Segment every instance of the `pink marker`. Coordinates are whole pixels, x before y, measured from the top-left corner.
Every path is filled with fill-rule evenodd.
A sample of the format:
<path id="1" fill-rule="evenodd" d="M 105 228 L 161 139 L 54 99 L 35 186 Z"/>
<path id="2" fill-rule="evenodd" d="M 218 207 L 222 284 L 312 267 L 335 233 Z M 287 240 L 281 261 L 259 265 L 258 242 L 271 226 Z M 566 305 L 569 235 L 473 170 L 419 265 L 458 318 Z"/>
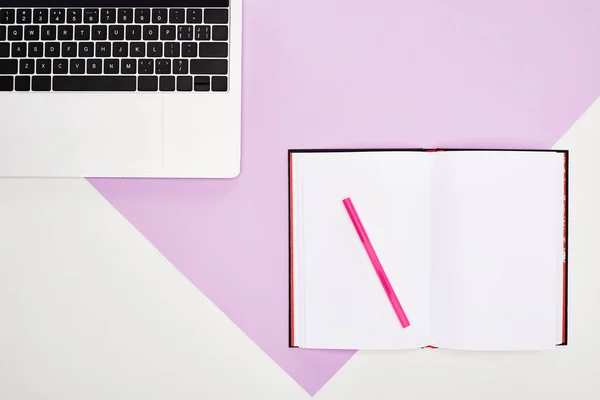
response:
<path id="1" fill-rule="evenodd" d="M 403 328 L 409 327 L 410 323 L 398 299 L 378 257 L 371 243 L 358 215 L 350 198 L 347 198 L 342 201 L 346 209 L 362 243 L 371 261 L 381 283 L 396 314 Z"/>

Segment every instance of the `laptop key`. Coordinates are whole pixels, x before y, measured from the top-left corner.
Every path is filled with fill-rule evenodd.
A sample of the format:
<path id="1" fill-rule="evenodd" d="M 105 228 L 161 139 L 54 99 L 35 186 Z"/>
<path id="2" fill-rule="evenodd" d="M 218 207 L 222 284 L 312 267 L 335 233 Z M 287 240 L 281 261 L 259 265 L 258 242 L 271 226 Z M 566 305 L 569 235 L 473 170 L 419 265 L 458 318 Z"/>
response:
<path id="1" fill-rule="evenodd" d="M 228 27 L 225 25 L 216 25 L 212 27 L 212 30 L 213 40 L 220 41 L 224 41 L 228 40 Z"/>
<path id="2" fill-rule="evenodd" d="M 83 19 L 83 14 L 81 9 L 67 9 L 67 17 L 66 19 L 67 23 L 71 23 L 72 24 L 77 23 L 81 23 Z"/>
<path id="3" fill-rule="evenodd" d="M 4 26 L 0 25 L 0 41 L 2 41 L 6 40 L 7 36 L 7 30 L 6 26 Z"/>
<path id="4" fill-rule="evenodd" d="M 98 59 L 88 59 L 87 62 L 87 73 L 90 74 L 101 74 L 102 72 L 102 60 Z"/>
<path id="5" fill-rule="evenodd" d="M 160 91 L 174 91 L 175 89 L 175 77 L 173 76 L 161 76 L 159 82 L 159 87 Z"/>
<path id="6" fill-rule="evenodd" d="M 11 76 L 0 76 L 0 91 L 13 91 L 13 77 Z"/>
<path id="7" fill-rule="evenodd" d="M 51 77 L 49 76 L 33 76 L 32 79 L 31 88 L 32 86 L 32 91 L 50 91 L 51 89 Z"/>
<path id="8" fill-rule="evenodd" d="M 119 59 L 105 59 L 104 62 L 104 73 L 108 75 L 113 74 L 119 74 Z"/>
<path id="9" fill-rule="evenodd" d="M 61 56 L 60 55 L 60 43 L 56 42 L 46 42 L 45 45 L 45 57 L 52 57 L 52 58 Z"/>
<path id="10" fill-rule="evenodd" d="M 210 26 L 204 25 L 198 25 L 197 27 L 196 25 L 196 30 L 195 39 L 198 40 L 204 40 L 206 41 L 211 39 L 211 30 Z"/>
<path id="11" fill-rule="evenodd" d="M 146 24 L 150 22 L 150 20 L 151 12 L 149 8 L 136 8 L 135 13 L 135 22 L 138 23 Z"/>
<path id="12" fill-rule="evenodd" d="M 176 27 L 173 25 L 164 25 L 160 26 L 160 40 L 166 41 L 167 40 L 176 40 Z"/>
<path id="13" fill-rule="evenodd" d="M 58 40 L 65 41 L 69 40 L 73 40 L 74 37 L 73 32 L 73 26 L 69 25 L 62 25 L 58 27 Z"/>
<path id="14" fill-rule="evenodd" d="M 97 42 L 96 45 L 96 56 L 99 57 L 106 58 L 111 57 L 111 43 L 109 42 Z"/>
<path id="15" fill-rule="evenodd" d="M 180 8 L 171 8 L 169 11 L 169 23 L 184 23 L 185 21 L 185 10 Z"/>
<path id="16" fill-rule="evenodd" d="M 28 43 L 28 56 L 34 58 L 44 57 L 43 56 L 43 49 L 44 51 L 43 43 L 39 42 L 32 42 Z"/>
<path id="17" fill-rule="evenodd" d="M 71 59 L 70 62 L 70 74 L 84 74 L 85 72 L 85 60 L 81 59 Z"/>
<path id="18" fill-rule="evenodd" d="M 138 74 L 147 75 L 153 74 L 154 72 L 154 60 L 152 59 L 142 59 L 138 60 Z"/>
<path id="19" fill-rule="evenodd" d="M 12 57 L 15 58 L 22 58 L 26 57 L 27 53 L 27 44 L 23 42 L 15 42 L 13 43 L 12 44 Z"/>
<path id="20" fill-rule="evenodd" d="M 20 62 L 19 74 L 24 75 L 26 75 L 33 74 L 35 69 L 35 61 L 31 59 L 21 59 Z"/>
<path id="21" fill-rule="evenodd" d="M 0 43 L 0 58 L 8 58 L 10 54 L 10 44 L 8 43 Z"/>
<path id="22" fill-rule="evenodd" d="M 36 74 L 50 74 L 51 72 L 51 61 L 47 59 L 39 59 L 37 60 L 36 61 Z"/>
<path id="23" fill-rule="evenodd" d="M 228 61 L 225 59 L 195 59 L 191 61 L 190 66 L 190 70 L 191 74 L 198 75 L 222 75 L 227 74 L 228 70 Z"/>
<path id="24" fill-rule="evenodd" d="M 136 76 L 54 76 L 53 79 L 52 86 L 54 91 L 136 91 Z"/>
<path id="25" fill-rule="evenodd" d="M 92 40 L 107 40 L 107 26 L 105 25 L 96 25 L 92 27 Z"/>
<path id="26" fill-rule="evenodd" d="M 67 74 L 68 72 L 68 60 L 64 59 L 54 59 L 53 61 L 53 65 L 52 69 L 54 74 Z"/>
<path id="27" fill-rule="evenodd" d="M 100 18 L 102 23 L 116 23 L 117 17 L 116 19 L 117 12 L 115 8 L 103 8 L 100 13 Z"/>
<path id="28" fill-rule="evenodd" d="M 138 90 L 141 91 L 158 91 L 158 77 L 154 76 L 141 76 L 139 77 L 138 78 Z"/>
<path id="29" fill-rule="evenodd" d="M 191 25 L 182 25 L 178 26 L 178 40 L 186 41 L 190 41 L 194 39 L 194 32 L 193 28 L 195 28 Z"/>
<path id="30" fill-rule="evenodd" d="M 10 75 L 17 74 L 18 70 L 18 60 L 12 59 L 0 59 L 0 75 Z"/>
<path id="31" fill-rule="evenodd" d="M 84 16 L 83 21 L 88 24 L 97 23 L 99 22 L 99 9 L 85 9 L 83 14 Z"/>
<path id="32" fill-rule="evenodd" d="M 141 26 L 137 25 L 130 25 L 126 26 L 126 40 L 141 40 L 142 36 L 142 31 Z"/>
<path id="33" fill-rule="evenodd" d="M 187 23 L 195 23 L 193 24 L 199 23 L 197 24 L 202 23 L 202 9 L 193 9 L 191 8 L 187 10 Z"/>
<path id="34" fill-rule="evenodd" d="M 169 42 L 164 44 L 164 53 L 165 57 L 167 57 L 176 58 L 180 56 L 180 43 L 178 42 Z"/>
<path id="35" fill-rule="evenodd" d="M 33 23 L 39 24 L 43 24 L 48 23 L 49 17 L 48 10 L 46 9 L 34 9 L 33 14 Z"/>
<path id="36" fill-rule="evenodd" d="M 73 57 L 77 57 L 77 43 L 75 42 L 63 42 L 62 45 L 62 56 L 71 58 Z"/>
<path id="37" fill-rule="evenodd" d="M 205 9 L 204 14 L 204 23 L 211 23 L 224 24 L 228 23 L 228 9 Z"/>
<path id="38" fill-rule="evenodd" d="M 63 9 L 51 9 L 50 12 L 50 22 L 55 24 L 62 23 L 60 24 L 65 23 L 65 10 Z"/>
<path id="39" fill-rule="evenodd" d="M 40 40 L 40 27 L 38 26 L 25 26 L 24 31 L 24 36 L 25 40 L 29 41 L 36 40 Z"/>
<path id="40" fill-rule="evenodd" d="M 198 50 L 197 43 L 195 42 L 185 42 L 187 43 L 182 43 L 182 57 L 194 58 L 198 56 Z"/>
<path id="41" fill-rule="evenodd" d="M 114 43 L 113 44 L 113 51 L 112 56 L 114 57 L 123 58 L 128 56 L 128 44 L 125 42 L 116 42 Z"/>
<path id="42" fill-rule="evenodd" d="M 156 60 L 155 65 L 156 63 L 156 73 L 160 75 L 169 74 L 171 73 L 171 60 L 169 59 L 158 59 L 160 60 Z"/>
<path id="43" fill-rule="evenodd" d="M 15 22 L 15 10 L 13 9 L 1 9 L 0 12 L 0 24 L 14 24 Z"/>
<path id="44" fill-rule="evenodd" d="M 145 49 L 146 47 L 145 43 L 141 42 L 131 42 L 130 45 L 130 56 L 132 57 L 141 58 L 145 57 Z"/>
<path id="45" fill-rule="evenodd" d="M 43 25 L 41 29 L 41 40 L 46 40 L 44 41 L 52 40 L 56 40 L 57 36 L 57 31 L 56 26 L 50 25 Z"/>
<path id="46" fill-rule="evenodd" d="M 22 40 L 23 38 L 23 27 L 21 26 L 8 26 L 8 30 L 7 37 L 9 41 L 15 41 Z"/>
<path id="47" fill-rule="evenodd" d="M 163 50 L 162 43 L 160 42 L 151 42 L 147 44 L 147 56 L 153 58 L 161 58 L 163 54 Z"/>
<path id="48" fill-rule="evenodd" d="M 75 40 L 90 40 L 90 26 L 88 25 L 79 25 L 75 27 Z"/>
<path id="49" fill-rule="evenodd" d="M 31 85 L 29 76 L 17 76 L 15 79 L 15 91 L 30 91 L 30 87 Z"/>
<path id="50" fill-rule="evenodd" d="M 33 76 L 31 85 L 32 87 L 32 91 L 50 91 L 51 89 L 51 77 L 49 76 Z"/>
<path id="51" fill-rule="evenodd" d="M 31 23 L 32 19 L 32 10 L 30 9 L 18 9 L 17 12 L 17 23 L 26 24 L 27 24 Z"/>
<path id="52" fill-rule="evenodd" d="M 192 91 L 192 77 L 190 76 L 178 76 L 177 79 L 177 91 Z"/>
<path id="53" fill-rule="evenodd" d="M 110 26 L 109 27 L 109 40 L 113 41 L 116 40 L 124 40 L 124 34 L 125 30 L 123 25 L 112 25 Z"/>
<path id="54" fill-rule="evenodd" d="M 194 77 L 194 91 L 210 91 L 210 77 L 206 76 L 198 76 Z"/>
<path id="55" fill-rule="evenodd" d="M 176 74 L 187 74 L 188 72 L 188 60 L 186 59 L 176 59 L 178 60 L 173 60 L 173 73 Z"/>
<path id="56" fill-rule="evenodd" d="M 94 43 L 92 42 L 80 42 L 79 45 L 78 52 L 78 56 L 82 58 L 89 58 L 94 56 Z"/>
<path id="57" fill-rule="evenodd" d="M 136 60 L 130 59 L 126 59 L 121 61 L 121 74 L 135 74 L 136 72 L 136 66 L 137 68 Z"/>
<path id="58" fill-rule="evenodd" d="M 228 89 L 228 82 L 227 77 L 223 76 L 214 76 L 213 75 L 211 84 L 212 90 L 212 91 L 219 92 L 226 92 Z"/>
<path id="59" fill-rule="evenodd" d="M 152 10 L 152 22 L 154 23 L 163 24 L 168 22 L 167 12 L 167 8 L 156 8 Z"/>
<path id="60" fill-rule="evenodd" d="M 224 42 L 199 42 L 198 45 L 198 53 L 199 57 L 209 57 L 222 58 L 227 57 L 228 53 L 228 43 Z"/>
<path id="61" fill-rule="evenodd" d="M 148 25 L 143 27 L 143 39 L 146 40 L 158 40 L 159 36 L 159 27 L 156 25 Z"/>
<path id="62" fill-rule="evenodd" d="M 132 23 L 133 21 L 133 9 L 131 8 L 120 8 L 117 13 L 118 17 L 118 22 L 121 23 Z"/>

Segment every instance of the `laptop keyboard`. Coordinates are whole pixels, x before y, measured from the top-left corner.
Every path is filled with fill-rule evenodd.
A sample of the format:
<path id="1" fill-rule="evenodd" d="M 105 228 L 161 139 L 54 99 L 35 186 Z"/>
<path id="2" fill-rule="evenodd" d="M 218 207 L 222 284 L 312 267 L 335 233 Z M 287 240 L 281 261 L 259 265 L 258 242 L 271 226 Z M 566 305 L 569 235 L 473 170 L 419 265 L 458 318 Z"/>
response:
<path id="1" fill-rule="evenodd" d="M 228 0 L 210 0 L 211 7 L 183 8 L 0 8 L 0 91 L 75 91 L 208 92 L 228 92 L 229 16 Z"/>

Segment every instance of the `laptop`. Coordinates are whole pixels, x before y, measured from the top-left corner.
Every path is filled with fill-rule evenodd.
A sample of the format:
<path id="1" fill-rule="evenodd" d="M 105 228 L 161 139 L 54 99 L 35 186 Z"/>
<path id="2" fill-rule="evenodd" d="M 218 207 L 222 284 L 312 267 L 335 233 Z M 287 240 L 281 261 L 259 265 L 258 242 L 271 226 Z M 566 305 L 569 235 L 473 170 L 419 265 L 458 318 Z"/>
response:
<path id="1" fill-rule="evenodd" d="M 0 0 L 0 177 L 134 177 L 233 178 L 240 172 L 241 113 L 242 0 L 123 0 L 60 0 L 55 2 L 39 0 Z"/>

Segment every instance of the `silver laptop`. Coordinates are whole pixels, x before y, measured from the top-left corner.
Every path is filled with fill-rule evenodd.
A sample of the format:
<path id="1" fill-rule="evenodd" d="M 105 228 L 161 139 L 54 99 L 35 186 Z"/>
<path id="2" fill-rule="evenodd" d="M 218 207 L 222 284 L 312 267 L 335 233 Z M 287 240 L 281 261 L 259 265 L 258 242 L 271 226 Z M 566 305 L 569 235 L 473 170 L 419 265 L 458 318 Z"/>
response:
<path id="1" fill-rule="evenodd" d="M 229 178 L 237 176 L 240 170 L 242 16 L 242 0 L 123 0 L 60 0 L 56 2 L 36 0 L 0 0 L 0 177 L 186 177 Z"/>

